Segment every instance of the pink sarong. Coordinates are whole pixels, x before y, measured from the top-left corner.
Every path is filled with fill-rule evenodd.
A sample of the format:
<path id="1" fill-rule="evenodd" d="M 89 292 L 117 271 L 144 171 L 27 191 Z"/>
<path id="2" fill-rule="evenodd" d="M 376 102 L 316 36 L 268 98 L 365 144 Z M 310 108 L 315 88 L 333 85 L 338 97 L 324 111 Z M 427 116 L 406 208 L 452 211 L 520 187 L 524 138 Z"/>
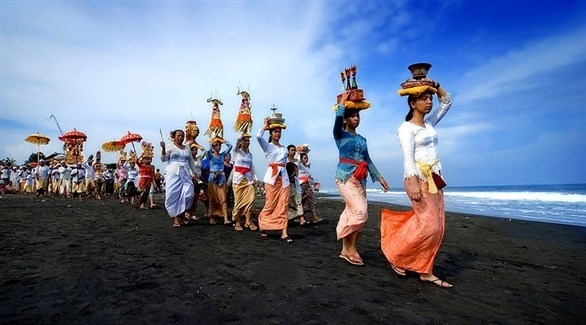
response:
<path id="1" fill-rule="evenodd" d="M 419 184 L 422 191 L 422 199 L 418 202 L 411 200 L 413 210 L 407 211 L 395 211 L 385 208 L 381 209 L 381 248 L 388 261 L 398 267 L 420 273 L 432 273 L 434 261 L 443 239 L 445 228 L 445 217 L 443 191 L 439 190 L 435 195 L 428 192 L 428 183 L 420 180 Z"/>
<path id="2" fill-rule="evenodd" d="M 289 186 L 282 188 L 282 181 L 281 177 L 278 177 L 273 185 L 265 183 L 265 204 L 258 217 L 259 225 L 260 230 L 281 230 L 287 227 L 288 220 Z"/>
<path id="3" fill-rule="evenodd" d="M 343 238 L 357 231 L 361 231 L 368 218 L 367 207 L 366 192 L 360 181 L 352 174 L 344 184 L 339 180 L 335 180 L 340 194 L 346 204 L 345 208 L 340 216 L 338 224 L 336 228 L 337 235 L 337 239 Z"/>

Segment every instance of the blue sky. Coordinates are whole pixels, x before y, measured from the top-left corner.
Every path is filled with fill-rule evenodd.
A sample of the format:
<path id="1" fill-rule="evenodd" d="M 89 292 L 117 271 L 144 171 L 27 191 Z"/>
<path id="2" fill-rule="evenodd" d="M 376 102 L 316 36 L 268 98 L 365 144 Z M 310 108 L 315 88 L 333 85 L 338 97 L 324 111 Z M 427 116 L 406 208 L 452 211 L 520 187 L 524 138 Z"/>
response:
<path id="1" fill-rule="evenodd" d="M 402 187 L 402 154 L 395 134 L 407 111 L 406 101 L 396 94 L 399 84 L 409 77 L 408 64 L 425 61 L 434 64 L 428 76 L 437 80 L 453 95 L 453 108 L 437 127 L 440 138 L 439 152 L 449 186 L 480 185 L 585 183 L 584 163 L 586 156 L 586 1 L 541 1 L 529 6 L 526 1 L 389 1 L 310 1 L 143 1 L 0 1 L 1 18 L 0 157 L 11 157 L 22 163 L 37 148 L 23 140 L 27 135 L 38 131 L 53 138 L 50 144 L 40 149 L 47 154 L 61 150 L 54 114 L 65 132 L 76 128 L 87 133 L 86 156 L 99 150 L 101 144 L 131 131 L 140 133 L 147 140 L 158 144 L 160 127 L 166 136 L 171 129 L 183 128 L 186 120 L 194 118 L 204 132 L 209 122 L 211 107 L 205 100 L 213 93 L 221 98 L 226 138 L 234 142 L 236 135 L 231 129 L 239 106 L 238 85 L 250 91 L 255 133 L 274 103 L 284 115 L 288 128 L 283 134 L 282 144 L 310 143 L 313 175 L 327 188 L 333 188 L 338 153 L 331 135 L 335 97 L 342 89 L 338 71 L 352 64 L 358 65 L 358 84 L 373 107 L 363 112 L 359 132 L 367 138 L 372 158 L 392 187 Z M 266 163 L 258 145 L 253 143 L 256 166 L 263 171 Z M 105 152 L 104 161 L 113 161 L 116 155 Z M 199 142 L 207 143 L 202 131 Z"/>

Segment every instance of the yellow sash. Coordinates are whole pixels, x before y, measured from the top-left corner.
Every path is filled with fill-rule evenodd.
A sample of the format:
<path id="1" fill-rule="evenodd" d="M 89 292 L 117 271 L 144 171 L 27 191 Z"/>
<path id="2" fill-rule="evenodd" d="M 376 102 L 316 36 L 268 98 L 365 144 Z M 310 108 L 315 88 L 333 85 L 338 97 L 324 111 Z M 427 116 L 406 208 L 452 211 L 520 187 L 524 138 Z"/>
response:
<path id="1" fill-rule="evenodd" d="M 429 193 L 433 194 L 437 194 L 438 190 L 434 180 L 432 176 L 433 168 L 439 161 L 440 160 L 435 160 L 434 162 L 430 164 L 417 161 L 416 160 L 416 164 L 419 168 L 422 174 L 426 177 L 429 187 Z"/>

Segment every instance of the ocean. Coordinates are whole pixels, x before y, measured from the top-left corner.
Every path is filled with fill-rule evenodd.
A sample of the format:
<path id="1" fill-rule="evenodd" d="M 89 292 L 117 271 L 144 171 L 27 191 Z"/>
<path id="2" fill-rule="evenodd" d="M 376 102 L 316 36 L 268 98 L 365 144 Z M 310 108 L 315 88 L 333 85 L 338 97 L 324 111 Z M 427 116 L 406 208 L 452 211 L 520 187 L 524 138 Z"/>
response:
<path id="1" fill-rule="evenodd" d="M 567 184 L 563 185 L 528 185 L 484 186 L 448 187 L 444 188 L 445 211 L 467 213 L 488 216 L 572 225 L 586 227 L 586 184 Z M 387 203 L 410 206 L 410 201 L 403 189 L 392 189 L 385 194 L 379 188 L 367 189 L 367 200 L 372 201 L 387 202 Z M 338 195 L 338 189 L 321 189 L 320 192 L 334 195 Z"/>

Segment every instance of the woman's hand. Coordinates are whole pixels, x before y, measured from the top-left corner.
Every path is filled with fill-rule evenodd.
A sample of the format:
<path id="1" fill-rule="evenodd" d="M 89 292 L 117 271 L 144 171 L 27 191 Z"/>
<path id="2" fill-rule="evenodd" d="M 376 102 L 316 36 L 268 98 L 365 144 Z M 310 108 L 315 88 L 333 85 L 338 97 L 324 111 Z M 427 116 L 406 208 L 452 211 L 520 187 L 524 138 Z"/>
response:
<path id="1" fill-rule="evenodd" d="M 161 141 L 160 144 L 161 148 L 165 149 L 166 145 L 164 141 Z"/>
<path id="2" fill-rule="evenodd" d="M 383 189 L 383 192 L 387 192 L 390 188 L 389 184 L 388 184 L 384 178 L 385 177 L 379 176 L 378 179 Z"/>
<path id="3" fill-rule="evenodd" d="M 417 202 L 421 200 L 422 196 L 421 190 L 417 176 L 412 176 L 407 179 L 406 186 L 406 190 L 407 194 L 412 200 L 417 201 Z"/>
<path id="4" fill-rule="evenodd" d="M 269 126 L 269 122 L 270 118 L 269 117 L 265 117 L 264 120 L 264 124 L 263 129 L 266 130 L 267 130 Z"/>
<path id="5" fill-rule="evenodd" d="M 338 103 L 337 104 L 341 106 L 345 106 L 345 103 L 347 100 L 350 92 L 349 91 L 345 91 L 342 95 Z"/>

